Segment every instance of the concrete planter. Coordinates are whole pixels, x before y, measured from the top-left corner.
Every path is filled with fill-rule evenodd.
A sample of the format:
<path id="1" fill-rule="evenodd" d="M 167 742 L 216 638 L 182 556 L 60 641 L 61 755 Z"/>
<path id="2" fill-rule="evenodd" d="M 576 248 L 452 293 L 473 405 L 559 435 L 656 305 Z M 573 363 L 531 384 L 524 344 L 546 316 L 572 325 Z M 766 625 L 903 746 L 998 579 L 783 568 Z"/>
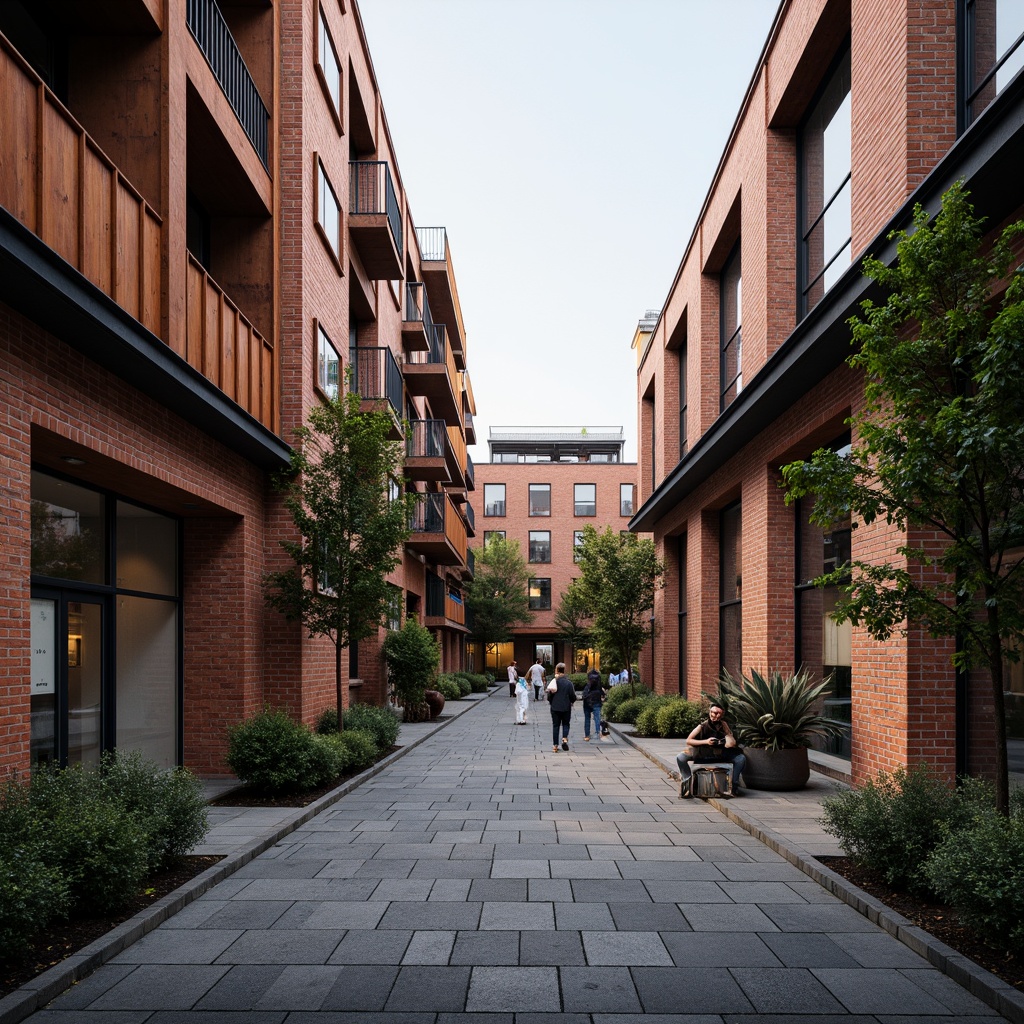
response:
<path id="1" fill-rule="evenodd" d="M 786 749 L 774 751 L 746 746 L 744 750 L 746 764 L 743 774 L 743 779 L 746 785 L 753 789 L 776 791 L 796 790 L 804 787 L 809 779 L 809 764 L 807 748 Z"/>

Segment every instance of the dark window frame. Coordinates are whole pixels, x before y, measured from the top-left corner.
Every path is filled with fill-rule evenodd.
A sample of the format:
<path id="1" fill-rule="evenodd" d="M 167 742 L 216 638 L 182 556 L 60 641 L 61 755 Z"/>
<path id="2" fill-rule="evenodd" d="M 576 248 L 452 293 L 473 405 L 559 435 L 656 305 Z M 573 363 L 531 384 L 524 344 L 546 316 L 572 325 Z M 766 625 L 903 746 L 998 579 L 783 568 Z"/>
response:
<path id="1" fill-rule="evenodd" d="M 743 387 L 742 360 L 742 242 L 738 238 L 725 262 L 719 277 L 720 410 L 725 411 L 741 392 Z M 727 380 L 728 352 L 735 346 L 735 357 L 736 372 Z M 730 332 L 728 324 L 728 313 L 734 307 L 736 325 Z M 730 285 L 730 278 L 735 268 L 735 289 Z"/>

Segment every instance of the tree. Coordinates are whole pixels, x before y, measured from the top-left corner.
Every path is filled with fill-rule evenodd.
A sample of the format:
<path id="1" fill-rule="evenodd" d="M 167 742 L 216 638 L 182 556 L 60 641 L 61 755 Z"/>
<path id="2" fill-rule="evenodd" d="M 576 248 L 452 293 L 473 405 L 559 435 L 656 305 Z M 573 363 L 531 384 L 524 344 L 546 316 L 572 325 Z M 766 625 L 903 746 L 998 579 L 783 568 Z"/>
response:
<path id="1" fill-rule="evenodd" d="M 589 607 L 574 580 L 562 595 L 560 602 L 553 615 L 554 623 L 558 631 L 558 637 L 570 644 L 573 654 L 573 663 L 577 649 L 591 647 L 591 636 Z"/>
<path id="2" fill-rule="evenodd" d="M 1011 240 L 1024 233 L 1024 221 L 1008 226 L 991 246 L 982 241 L 981 225 L 961 183 L 947 191 L 933 225 L 921 206 L 915 208 L 913 233 L 897 232 L 897 261 L 891 268 L 874 259 L 865 260 L 865 272 L 890 293 L 884 303 L 863 302 L 864 317 L 851 317 L 855 351 L 847 362 L 865 372 L 865 405 L 849 420 L 855 441 L 846 455 L 819 449 L 810 460 L 783 467 L 787 501 L 810 494 L 815 500 L 811 521 L 826 526 L 852 514 L 853 526 L 882 520 L 904 532 L 906 542 L 896 548 L 897 561 L 878 563 L 855 560 L 814 582 L 839 588 L 843 595 L 832 617 L 864 626 L 871 636 L 882 641 L 916 626 L 935 636 L 957 639 L 953 664 L 958 670 L 984 669 L 991 683 L 998 810 L 1008 812 L 1008 786 L 1004 702 L 1004 661 L 1018 661 L 1024 622 L 1024 462 L 1024 275 L 1012 253 Z M 941 542 L 927 544 L 920 538 L 931 536 Z"/>
<path id="3" fill-rule="evenodd" d="M 654 594 L 662 585 L 664 566 L 657 557 L 653 541 L 630 534 L 623 537 L 608 527 L 602 535 L 589 525 L 584 528 L 582 545 L 576 550 L 580 576 L 572 585 L 592 617 L 591 636 L 601 651 L 613 652 L 629 669 L 631 689 L 634 683 L 633 657 L 653 635 L 654 627 L 650 615 L 654 605 Z"/>
<path id="4" fill-rule="evenodd" d="M 394 496 L 394 483 L 400 479 L 404 454 L 401 442 L 389 440 L 390 419 L 383 411 L 361 412 L 359 395 L 349 391 L 311 411 L 307 425 L 295 430 L 298 443 L 291 453 L 291 473 L 275 480 L 301 539 L 280 541 L 293 563 L 289 568 L 264 575 L 265 600 L 290 620 L 302 622 L 311 637 L 327 637 L 334 643 L 337 711 L 340 731 L 342 720 L 342 650 L 374 634 L 385 619 L 391 597 L 386 577 L 400 564 L 401 547 L 409 534 L 409 521 L 417 496 L 412 493 Z"/>
<path id="5" fill-rule="evenodd" d="M 533 615 L 529 607 L 528 586 L 530 576 L 528 566 L 520 552 L 518 542 L 495 538 L 476 551 L 474 577 L 468 589 L 467 604 L 473 616 L 472 638 L 480 644 L 486 655 L 487 650 L 512 639 L 514 626 L 532 621 Z"/>

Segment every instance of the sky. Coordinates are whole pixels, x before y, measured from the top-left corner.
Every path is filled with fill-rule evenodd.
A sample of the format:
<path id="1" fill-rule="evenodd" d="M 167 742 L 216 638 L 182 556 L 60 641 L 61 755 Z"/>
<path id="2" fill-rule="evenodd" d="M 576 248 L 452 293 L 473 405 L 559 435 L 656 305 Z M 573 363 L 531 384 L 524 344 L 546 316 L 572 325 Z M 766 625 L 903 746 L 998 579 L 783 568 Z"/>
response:
<path id="1" fill-rule="evenodd" d="M 489 429 L 523 425 L 625 428 L 627 462 L 636 460 L 636 357 L 630 346 L 639 318 L 664 304 L 779 4 L 771 0 L 358 0 L 382 100 L 414 223 L 446 227 L 467 334 L 467 365 L 476 402 L 474 462 L 487 462 Z"/>

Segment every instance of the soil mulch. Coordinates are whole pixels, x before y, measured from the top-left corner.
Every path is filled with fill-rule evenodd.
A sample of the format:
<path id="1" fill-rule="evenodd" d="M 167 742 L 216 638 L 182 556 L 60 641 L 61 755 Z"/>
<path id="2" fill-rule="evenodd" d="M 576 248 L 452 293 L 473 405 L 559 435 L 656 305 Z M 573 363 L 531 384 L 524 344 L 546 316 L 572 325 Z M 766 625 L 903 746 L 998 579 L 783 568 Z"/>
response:
<path id="1" fill-rule="evenodd" d="M 1013 987 L 1019 992 L 1024 993 L 1024 952 L 1000 947 L 990 944 L 974 930 L 961 923 L 955 910 L 946 905 L 917 898 L 893 888 L 878 874 L 857 866 L 847 857 L 819 856 L 818 861 L 874 897 L 936 938 Z"/>
<path id="2" fill-rule="evenodd" d="M 76 917 L 69 920 L 53 922 L 36 936 L 20 960 L 0 963 L 0 997 L 8 994 L 104 935 L 118 925 L 151 905 L 221 860 L 222 856 L 186 856 L 174 867 L 147 880 L 139 894 L 120 913 L 95 917 Z"/>

